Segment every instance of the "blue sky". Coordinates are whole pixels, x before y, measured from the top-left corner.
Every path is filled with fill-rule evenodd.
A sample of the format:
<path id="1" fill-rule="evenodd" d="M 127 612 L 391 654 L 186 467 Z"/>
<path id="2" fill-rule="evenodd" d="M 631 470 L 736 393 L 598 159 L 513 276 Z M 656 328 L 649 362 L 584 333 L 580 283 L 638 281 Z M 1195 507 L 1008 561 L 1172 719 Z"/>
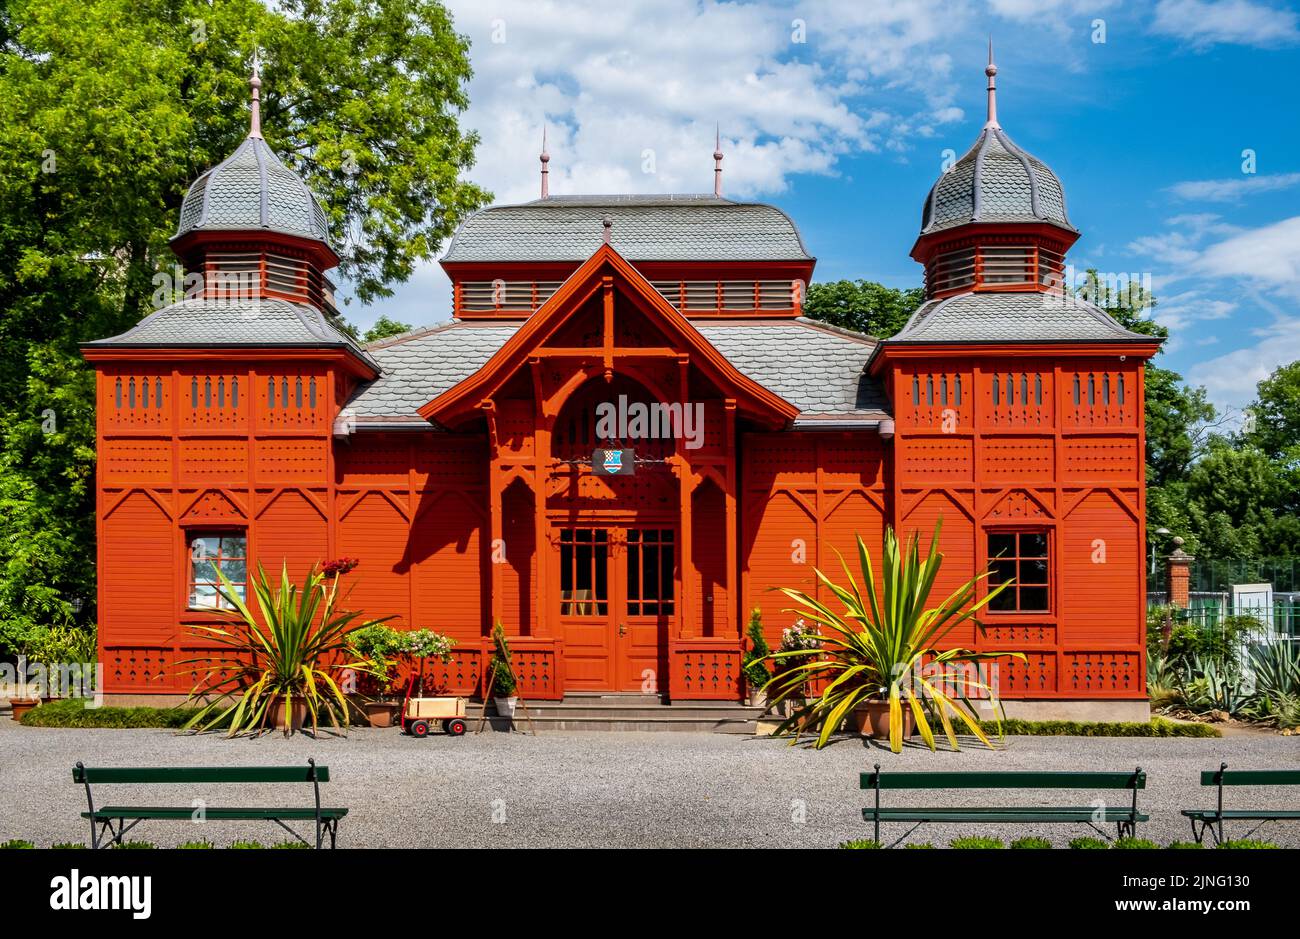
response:
<path id="1" fill-rule="evenodd" d="M 1050 164 L 1065 184 L 1070 218 L 1084 234 L 1070 255 L 1077 268 L 1149 276 L 1171 338 L 1161 362 L 1207 388 L 1220 407 L 1240 408 L 1272 367 L 1300 357 L 1300 13 L 1277 0 L 1166 0 L 1132 4 L 1109 0 L 928 0 L 717 3 L 694 0 L 554 0 L 449 0 L 458 28 L 472 41 L 471 107 L 464 120 L 482 135 L 478 163 L 469 175 L 507 203 L 536 197 L 542 123 L 548 125 L 552 193 L 689 192 L 711 189 L 714 125 L 722 125 L 726 195 L 773 202 L 792 214 L 817 262 L 816 280 L 862 277 L 901 287 L 919 285 L 922 271 L 909 257 L 925 195 L 941 169 L 946 150 L 964 154 L 984 121 L 984 75 L 987 36 L 996 44 L 1000 123 L 1018 144 Z M 381 313 L 417 325 L 448 318 L 449 287 L 440 267 L 430 262 L 388 299 L 347 313 L 364 326 Z"/>

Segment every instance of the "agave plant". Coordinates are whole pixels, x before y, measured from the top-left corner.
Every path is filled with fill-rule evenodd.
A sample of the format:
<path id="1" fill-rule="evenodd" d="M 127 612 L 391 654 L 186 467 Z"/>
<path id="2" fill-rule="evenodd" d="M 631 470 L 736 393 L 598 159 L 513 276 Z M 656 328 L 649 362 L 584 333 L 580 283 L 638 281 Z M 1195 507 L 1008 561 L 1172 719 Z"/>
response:
<path id="1" fill-rule="evenodd" d="M 200 732 L 229 722 L 229 736 L 264 730 L 276 707 L 283 706 L 285 733 L 289 733 L 294 700 L 302 700 L 314 732 L 324 715 L 336 730 L 347 711 L 347 701 L 330 672 L 345 669 L 369 672 L 372 665 L 366 660 L 347 661 L 352 630 L 381 623 L 393 617 L 358 622 L 362 613 L 339 608 L 339 575 L 313 568 L 301 589 L 290 580 L 286 564 L 274 589 L 260 564 L 252 586 L 259 615 L 255 615 L 219 568 L 220 591 L 235 609 L 220 612 L 232 621 L 231 627 L 191 626 L 200 635 L 224 646 L 220 653 L 182 662 L 201 666 L 204 671 L 189 696 L 202 705 L 183 728 Z"/>
<path id="2" fill-rule="evenodd" d="M 795 742 L 801 729 L 821 724 L 816 747 L 822 748 L 842 721 L 857 707 L 874 698 L 889 701 L 891 750 L 902 751 L 903 705 L 909 706 L 923 740 L 934 751 L 935 741 L 926 711 L 937 717 L 952 748 L 959 748 L 950 715 L 954 715 L 978 738 L 991 748 L 970 700 L 972 696 L 990 697 L 998 711 L 995 691 L 979 675 L 979 664 L 993 659 L 1024 656 L 1018 653 L 984 653 L 958 648 L 940 650 L 937 646 L 961 623 L 975 619 L 975 614 L 1010 584 L 1000 584 L 978 598 L 976 586 L 987 574 L 972 579 L 937 606 L 926 606 L 943 558 L 938 549 L 941 520 L 923 559 L 915 533 L 903 552 L 892 528 L 886 529 L 881 572 L 883 591 L 878 595 L 871 558 L 860 536 L 856 538 L 862 586 L 840 556 L 847 585 L 839 586 L 818 569 L 814 574 L 844 608 L 840 612 L 800 590 L 778 588 L 799 605 L 788 610 L 820 626 L 821 641 L 818 648 L 779 651 L 770 656 L 781 668 L 767 686 L 775 693 L 774 703 L 799 696 L 806 684 L 824 682 L 824 690 L 801 707 L 777 729 L 779 733 L 795 731 Z"/>

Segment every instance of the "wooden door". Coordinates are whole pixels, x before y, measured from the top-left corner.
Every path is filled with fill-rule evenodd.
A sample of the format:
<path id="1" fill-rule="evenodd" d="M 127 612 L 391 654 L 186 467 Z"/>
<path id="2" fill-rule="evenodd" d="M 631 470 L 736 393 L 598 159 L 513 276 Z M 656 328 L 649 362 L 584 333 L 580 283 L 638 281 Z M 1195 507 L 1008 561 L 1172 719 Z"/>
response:
<path id="1" fill-rule="evenodd" d="M 677 615 L 677 532 L 672 526 L 648 527 L 562 527 L 558 533 L 560 580 L 558 597 L 560 626 L 565 646 L 565 691 L 657 693 L 666 674 L 667 642 Z"/>

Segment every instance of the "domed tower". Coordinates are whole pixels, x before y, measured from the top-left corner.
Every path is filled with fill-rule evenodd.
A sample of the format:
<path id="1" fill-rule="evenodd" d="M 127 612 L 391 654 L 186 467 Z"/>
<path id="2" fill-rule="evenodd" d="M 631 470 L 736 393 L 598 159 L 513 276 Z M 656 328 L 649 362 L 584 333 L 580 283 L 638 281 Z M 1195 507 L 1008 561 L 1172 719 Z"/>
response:
<path id="1" fill-rule="evenodd" d="M 1147 712 L 1144 677 L 1144 361 L 1158 350 L 1158 340 L 1129 331 L 1105 311 L 1076 297 L 1065 282 L 1065 255 L 1080 235 L 1069 220 L 1062 183 L 1046 164 L 1017 146 L 998 122 L 994 61 L 989 47 L 987 119 L 971 149 L 939 177 L 927 196 L 912 257 L 925 266 L 926 299 L 900 332 L 878 344 L 868 368 L 885 386 L 893 407 L 893 499 L 896 528 L 928 538 L 940 520 L 945 561 L 935 592 L 946 595 L 973 577 L 988 573 L 978 590 L 1002 586 L 980 617 L 984 630 L 962 626 L 947 641 L 983 651 L 1020 652 L 1025 660 L 1002 659 L 994 679 L 1011 715 L 1076 718 L 1088 708 L 1075 703 L 1103 697 L 1116 719 L 1142 719 Z"/>

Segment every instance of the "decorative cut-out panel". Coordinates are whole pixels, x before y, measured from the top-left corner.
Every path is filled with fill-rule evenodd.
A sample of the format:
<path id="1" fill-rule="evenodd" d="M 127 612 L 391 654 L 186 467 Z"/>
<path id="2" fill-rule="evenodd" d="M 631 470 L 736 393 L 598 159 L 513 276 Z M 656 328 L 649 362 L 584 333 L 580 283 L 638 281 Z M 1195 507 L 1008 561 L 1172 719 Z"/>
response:
<path id="1" fill-rule="evenodd" d="M 214 491 L 208 491 L 198 498 L 185 513 L 182 520 L 183 524 L 212 521 L 221 521 L 240 522 L 244 520 L 244 513 L 224 494 Z"/>
<path id="2" fill-rule="evenodd" d="M 1144 691 L 1142 676 L 1139 669 L 1141 656 L 1135 652 L 1114 652 L 1066 653 L 1065 658 L 1065 679 L 1062 690 L 1079 693 L 1084 696 L 1095 695 L 1101 696 L 1127 694 L 1141 695 Z"/>
<path id="3" fill-rule="evenodd" d="M 191 439 L 180 441 L 180 475 L 182 483 L 216 479 L 232 481 L 246 481 L 249 473 L 247 440 Z"/>
<path id="4" fill-rule="evenodd" d="M 1140 465 L 1137 437 L 1085 436 L 1081 437 L 1067 437 L 1064 441 L 1065 478 L 1070 479 L 1133 479 L 1140 473 Z"/>
<path id="5" fill-rule="evenodd" d="M 980 373 L 981 424 L 987 427 L 1051 427 L 1053 423 L 1053 372 L 1045 368 L 1026 368 L 1021 366 Z"/>
<path id="6" fill-rule="evenodd" d="M 256 445 L 257 455 L 256 471 L 259 479 L 290 479 L 300 481 L 323 482 L 326 475 L 326 442 L 324 438 L 273 438 L 258 441 Z"/>
<path id="7" fill-rule="evenodd" d="M 389 437 L 376 439 L 363 438 L 350 446 L 336 447 L 337 463 L 341 485 L 400 482 L 405 487 L 412 465 L 411 441 Z"/>
<path id="8" fill-rule="evenodd" d="M 972 478 L 972 461 L 973 445 L 970 438 L 928 436 L 924 437 L 909 437 L 899 448 L 902 460 L 901 473 L 908 482 L 927 480 L 967 480 Z"/>
<path id="9" fill-rule="evenodd" d="M 1000 697 L 1030 697 L 1055 691 L 1057 682 L 1056 665 L 1056 654 L 1048 652 L 1026 652 L 1026 661 L 1010 657 L 999 658 L 987 666 L 989 677 Z"/>
<path id="10" fill-rule="evenodd" d="M 863 486 L 873 487 L 883 484 L 884 453 L 878 434 L 872 432 L 847 435 L 830 435 L 819 444 L 819 459 L 823 470 L 822 479 L 824 485 L 852 487 Z"/>
<path id="11" fill-rule="evenodd" d="M 109 430 L 129 429 L 138 430 L 169 430 L 172 421 L 171 375 L 118 373 L 104 375 L 99 411 L 104 427 Z"/>
<path id="12" fill-rule="evenodd" d="M 426 692 L 431 691 L 435 694 L 455 694 L 463 696 L 469 696 L 481 693 L 482 668 L 485 660 L 482 651 L 477 648 L 463 647 L 452 650 L 450 661 L 444 663 L 436 659 L 429 660 L 426 664 Z"/>
<path id="13" fill-rule="evenodd" d="M 554 648 L 526 648 L 523 640 L 513 640 L 511 644 L 512 654 L 512 666 L 517 680 L 519 695 L 528 698 L 558 699 L 563 696 L 557 678 L 557 658 Z"/>
<path id="14" fill-rule="evenodd" d="M 173 650 L 166 648 L 132 647 L 112 647 L 105 650 L 105 669 L 106 693 L 165 693 L 184 689 L 177 687 L 182 683 L 177 675 Z"/>
<path id="15" fill-rule="evenodd" d="M 965 432 L 971 430 L 974 383 L 971 373 L 960 370 L 939 370 L 923 369 L 910 373 L 901 373 L 898 378 L 900 385 L 896 399 L 896 410 L 901 424 L 904 428 L 939 433 Z"/>
<path id="16" fill-rule="evenodd" d="M 507 452 L 519 455 L 531 455 L 533 451 L 535 418 L 533 401 L 524 399 L 508 399 L 499 401 L 496 420 L 499 446 Z"/>
<path id="17" fill-rule="evenodd" d="M 304 370 L 296 372 L 281 372 L 270 374 L 258 374 L 255 379 L 255 392 L 258 403 L 258 429 L 263 430 L 323 430 L 329 409 L 326 377 L 320 370 Z"/>
<path id="18" fill-rule="evenodd" d="M 249 405 L 249 379 L 247 373 L 205 371 L 179 375 L 179 384 L 181 427 L 186 430 L 233 430 L 246 428 Z"/>
<path id="19" fill-rule="evenodd" d="M 684 640 L 670 643 L 670 697 L 675 700 L 739 700 L 741 691 L 740 684 L 741 651 L 738 644 L 724 645 L 717 643 L 694 643 Z"/>
<path id="20" fill-rule="evenodd" d="M 132 437 L 131 438 L 105 439 L 99 453 L 99 471 L 105 479 L 121 480 L 139 483 L 163 483 L 170 480 L 172 465 L 172 446 L 170 440 Z"/>
<path id="21" fill-rule="evenodd" d="M 1013 490 L 1000 499 L 989 511 L 985 517 L 987 521 L 1000 522 L 1028 520 L 1035 521 L 1047 521 L 1051 519 L 1051 515 L 1036 498 L 1021 490 Z"/>
<path id="22" fill-rule="evenodd" d="M 1054 624 L 1001 624 L 997 625 L 987 625 L 981 636 L 983 646 L 996 646 L 1001 647 L 1053 645 L 1056 640 L 1057 629 Z"/>
<path id="23" fill-rule="evenodd" d="M 1076 371 L 1062 372 L 1061 378 L 1065 385 L 1062 391 L 1064 414 L 1063 426 L 1068 429 L 1099 427 L 1135 427 L 1138 414 L 1138 380 L 1135 372 L 1100 369 L 1081 369 Z"/>
<path id="24" fill-rule="evenodd" d="M 982 475 L 991 479 L 1020 480 L 1047 480 L 1052 477 L 1055 445 L 1054 438 L 1044 437 L 1017 436 L 1013 437 L 985 437 L 981 444 Z"/>

